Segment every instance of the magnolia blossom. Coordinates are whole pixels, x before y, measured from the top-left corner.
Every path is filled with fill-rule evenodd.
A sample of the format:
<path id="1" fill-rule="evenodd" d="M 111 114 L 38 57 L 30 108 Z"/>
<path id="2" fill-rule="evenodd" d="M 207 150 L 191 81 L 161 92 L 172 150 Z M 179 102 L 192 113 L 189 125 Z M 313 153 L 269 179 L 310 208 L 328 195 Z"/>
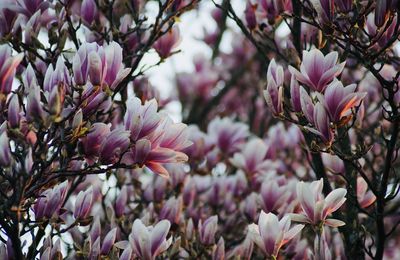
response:
<path id="1" fill-rule="evenodd" d="M 86 22 L 89 26 L 93 23 L 95 19 L 98 14 L 96 13 L 98 13 L 96 4 L 94 0 L 84 0 L 82 1 L 81 10 L 81 16 L 84 22 Z"/>
<path id="2" fill-rule="evenodd" d="M 11 89 L 16 69 L 22 60 L 24 56 L 22 53 L 15 56 L 11 56 L 12 54 L 12 49 L 7 45 L 1 45 L 0 48 L 0 94 L 7 95 L 11 92 Z M 0 102 L 2 98 L 0 95 Z"/>
<path id="3" fill-rule="evenodd" d="M 272 213 L 268 213 L 268 214 L 263 211 L 262 210 L 258 221 L 258 225 L 252 223 L 249 227 L 250 236 L 254 242 L 263 252 L 267 257 L 271 257 L 274 259 L 278 256 L 279 250 L 301 231 L 305 225 L 296 225 L 290 229 L 291 221 L 289 216 L 285 216 L 280 221 L 276 215 Z"/>
<path id="4" fill-rule="evenodd" d="M 248 126 L 242 123 L 237 122 L 233 122 L 233 120 L 229 118 L 222 118 L 217 117 L 212 120 L 209 124 L 207 130 L 209 134 L 208 142 L 211 142 L 216 144 L 220 151 L 229 154 L 233 153 L 239 150 L 240 145 L 244 142 L 245 138 L 249 135 Z"/>
<path id="5" fill-rule="evenodd" d="M 206 245 L 211 245 L 215 243 L 215 235 L 218 229 L 218 216 L 216 215 L 210 217 L 203 222 L 200 220 L 198 225 L 199 235 L 201 243 L 205 244 Z"/>
<path id="6" fill-rule="evenodd" d="M 34 211 L 36 220 L 41 220 L 39 219 L 45 218 L 49 219 L 53 217 L 57 217 L 66 197 L 69 186 L 68 181 L 64 181 L 64 182 L 58 185 L 51 189 L 49 189 L 43 192 L 34 205 L 33 210 Z"/>
<path id="7" fill-rule="evenodd" d="M 343 117 L 347 115 L 350 110 L 354 107 L 359 105 L 362 99 L 366 96 L 366 92 L 359 93 L 355 92 L 357 85 L 353 84 L 344 87 L 341 81 L 335 79 L 332 83 L 328 85 L 323 95 L 319 94 L 318 97 L 319 101 L 323 104 L 327 111 L 332 122 L 338 123 Z"/>
<path id="8" fill-rule="evenodd" d="M 0 164 L 2 167 L 6 167 L 10 166 L 12 158 L 9 143 L 9 139 L 7 135 L 6 131 L 2 131 L 4 132 L 0 132 Z"/>
<path id="9" fill-rule="evenodd" d="M 308 121 L 308 122 L 313 123 L 314 121 L 314 106 L 313 102 L 311 98 L 307 92 L 303 87 L 300 87 L 300 103 L 301 109 L 305 117 Z"/>
<path id="10" fill-rule="evenodd" d="M 239 168 L 244 170 L 247 174 L 252 174 L 265 172 L 267 170 L 271 167 L 271 162 L 265 159 L 267 152 L 268 148 L 264 141 L 260 139 L 256 138 L 246 143 L 244 147 L 241 152 L 235 153 L 232 159 L 230 160 L 232 164 Z"/>
<path id="11" fill-rule="evenodd" d="M 284 76 L 283 67 L 276 64 L 275 60 L 273 58 L 269 65 L 267 73 L 267 88 L 264 92 L 264 96 L 269 107 L 272 111 L 275 116 L 277 116 L 283 112 L 283 84 Z"/>
<path id="12" fill-rule="evenodd" d="M 305 183 L 302 181 L 297 184 L 297 196 L 303 211 L 301 214 L 290 214 L 293 221 L 308 223 L 312 225 L 318 226 L 327 225 L 333 227 L 337 227 L 345 225 L 345 222 L 335 219 L 328 219 L 327 216 L 339 209 L 346 200 L 345 196 L 347 192 L 347 190 L 343 188 L 339 188 L 334 190 L 328 194 L 326 198 L 323 198 L 322 192 L 323 186 L 323 180 L 322 178 L 318 181 L 314 181 L 310 183 Z"/>
<path id="13" fill-rule="evenodd" d="M 308 129 L 312 132 L 320 137 L 325 144 L 330 144 L 334 138 L 333 131 L 330 126 L 330 122 L 327 111 L 325 109 L 321 103 L 317 103 L 314 108 L 313 123 L 315 127 L 316 128 L 306 128 Z"/>
<path id="14" fill-rule="evenodd" d="M 293 74 L 291 77 L 290 86 L 290 90 L 291 104 L 294 112 L 301 112 L 302 110 L 301 100 L 300 87 L 297 80 L 295 78 Z"/>
<path id="15" fill-rule="evenodd" d="M 129 237 L 129 241 L 134 253 L 141 259 L 146 260 L 153 260 L 159 255 L 165 251 L 171 244 L 172 238 L 166 240 L 166 238 L 170 228 L 170 222 L 167 220 L 163 220 L 158 223 L 154 226 L 145 226 L 140 219 L 136 219 L 133 224 L 132 231 L 131 235 Z"/>
<path id="16" fill-rule="evenodd" d="M 156 50 L 160 57 L 164 59 L 171 55 L 172 50 L 177 47 L 181 40 L 180 35 L 179 27 L 175 26 L 170 29 L 163 35 L 153 44 L 153 48 Z"/>
<path id="17" fill-rule="evenodd" d="M 80 85 L 86 85 L 88 78 L 94 86 L 106 84 L 113 90 L 119 85 L 123 79 L 127 77 L 131 70 L 130 68 L 124 68 L 123 61 L 123 51 L 119 44 L 115 42 L 112 42 L 107 45 L 100 46 L 96 43 L 85 43 L 81 45 L 73 59 L 73 69 L 75 82 Z"/>
<path id="18" fill-rule="evenodd" d="M 266 179 L 262 184 L 260 192 L 260 195 L 264 211 L 269 212 L 273 212 L 278 209 L 285 203 L 287 199 L 290 194 L 288 191 L 287 187 L 282 185 L 279 185 L 276 179 Z"/>
<path id="19" fill-rule="evenodd" d="M 93 189 L 94 188 L 90 187 L 85 191 L 80 191 L 76 199 L 74 211 L 74 217 L 77 219 L 83 219 L 87 218 L 90 212 L 93 201 Z"/>
<path id="20" fill-rule="evenodd" d="M 376 197 L 370 189 L 368 192 L 368 185 L 366 181 L 361 177 L 358 177 L 357 180 L 357 199 L 359 204 L 362 208 L 366 208 L 368 207 L 375 202 L 376 198 Z"/>
<path id="21" fill-rule="evenodd" d="M 337 64 L 338 57 L 338 53 L 334 51 L 325 56 L 323 54 L 319 49 L 313 49 L 309 51 L 303 51 L 303 61 L 300 67 L 300 71 L 289 65 L 289 70 L 296 78 L 300 82 L 310 87 L 311 89 L 322 93 L 330 82 L 342 72 L 345 66 L 345 62 Z"/>

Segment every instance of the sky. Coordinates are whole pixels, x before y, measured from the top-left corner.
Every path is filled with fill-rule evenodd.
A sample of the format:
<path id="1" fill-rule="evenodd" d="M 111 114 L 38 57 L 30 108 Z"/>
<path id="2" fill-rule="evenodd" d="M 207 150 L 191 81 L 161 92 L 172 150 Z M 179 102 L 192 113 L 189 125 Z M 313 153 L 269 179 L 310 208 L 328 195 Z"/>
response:
<path id="1" fill-rule="evenodd" d="M 173 91 L 175 87 L 174 75 L 178 72 L 191 72 L 194 70 L 193 57 L 200 54 L 206 57 L 211 57 L 212 51 L 205 43 L 200 40 L 204 35 L 204 30 L 211 32 L 216 29 L 216 25 L 211 16 L 211 13 L 215 6 L 211 1 L 202 1 L 200 7 L 200 11 L 191 11 L 182 15 L 181 20 L 178 24 L 180 31 L 182 40 L 177 49 L 181 51 L 167 59 L 164 63 L 149 70 L 147 74 L 152 85 L 156 87 L 160 92 L 161 97 L 168 97 Z M 175 121 L 181 121 L 180 112 L 181 107 L 178 102 L 173 102 L 165 109 Z M 154 64 L 160 61 L 156 51 L 152 50 L 144 56 L 141 65 L 146 64 Z M 222 51 L 229 52 L 231 48 L 232 33 L 226 32 L 222 40 L 220 47 Z M 245 1 L 241 0 L 233 0 L 232 5 L 238 13 L 243 13 L 245 6 Z M 154 1 L 153 4 L 147 4 L 147 10 L 153 18 L 157 11 L 157 5 Z M 228 23 L 233 30 L 239 30 L 232 21 L 229 20 Z"/>

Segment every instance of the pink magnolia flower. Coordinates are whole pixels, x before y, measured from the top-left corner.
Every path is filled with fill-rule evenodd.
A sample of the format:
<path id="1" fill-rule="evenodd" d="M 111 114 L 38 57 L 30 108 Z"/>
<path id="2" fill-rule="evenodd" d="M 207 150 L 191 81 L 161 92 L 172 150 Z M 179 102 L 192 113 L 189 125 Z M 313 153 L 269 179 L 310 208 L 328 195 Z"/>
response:
<path id="1" fill-rule="evenodd" d="M 188 157 L 183 151 L 193 143 L 190 141 L 186 125 L 181 123 L 173 123 L 172 120 L 167 117 L 162 118 L 161 121 L 155 111 L 151 112 L 146 109 L 145 114 L 149 115 L 150 121 L 146 124 L 140 123 L 140 116 L 135 118 L 129 118 L 129 116 L 125 118 L 125 125 L 131 129 L 131 139 L 146 134 L 148 134 L 142 138 L 137 140 L 131 150 L 125 155 L 124 160 L 125 164 L 138 164 L 140 167 L 145 166 L 149 168 L 154 172 L 164 177 L 169 177 L 168 170 L 162 165 L 168 163 L 175 163 L 187 161 Z M 135 124 L 139 129 L 135 128 Z"/>
<path id="2" fill-rule="evenodd" d="M 82 44 L 73 59 L 73 69 L 75 82 L 79 85 L 85 85 L 90 77 L 90 82 L 94 85 L 101 85 L 105 82 L 113 91 L 123 79 L 127 77 L 131 70 L 130 68 L 124 68 L 123 61 L 123 51 L 119 44 L 115 42 L 112 42 L 107 45 L 101 47 L 96 43 L 86 43 Z"/>
<path id="3" fill-rule="evenodd" d="M 239 150 L 240 145 L 244 143 L 245 139 L 249 134 L 248 130 L 248 126 L 242 123 L 238 122 L 233 122 L 233 120 L 229 118 L 222 118 L 217 117 L 212 120 L 209 124 L 207 129 L 208 137 L 208 142 L 216 144 L 220 151 L 227 154 L 231 154 Z"/>
<path id="4" fill-rule="evenodd" d="M 270 168 L 271 162 L 272 161 L 264 159 L 266 158 L 268 148 L 264 141 L 258 138 L 248 141 L 242 150 L 242 151 L 234 154 L 233 158 L 230 159 L 230 162 L 235 166 L 243 170 L 248 174 L 252 174 L 264 172 Z"/>
<path id="5" fill-rule="evenodd" d="M 279 185 L 276 179 L 268 179 L 263 182 L 261 187 L 260 194 L 262 204 L 262 208 L 263 208 L 265 212 L 273 212 L 279 209 L 286 201 L 290 195 L 286 186 L 282 185 Z"/>
<path id="6" fill-rule="evenodd" d="M 325 144 L 330 144 L 332 141 L 334 137 L 333 132 L 330 126 L 330 122 L 329 117 L 327 112 L 321 103 L 317 103 L 314 108 L 313 123 L 316 129 L 312 128 L 306 128 L 308 129 L 313 133 L 319 136 Z"/>
<path id="7" fill-rule="evenodd" d="M 5 130 L 4 132 L 0 133 L 0 165 L 3 167 L 7 167 L 11 165 L 12 160 L 12 156 L 10 148 L 9 139 L 7 134 Z"/>
<path id="8" fill-rule="evenodd" d="M 359 204 L 362 208 L 366 208 L 368 207 L 375 202 L 376 198 L 376 197 L 371 190 L 367 192 L 368 188 L 367 182 L 361 177 L 358 177 L 357 180 L 357 199 Z"/>
<path id="9" fill-rule="evenodd" d="M 31 122 L 43 120 L 47 117 L 45 115 L 47 114 L 44 109 L 41 100 L 41 94 L 40 87 L 37 85 L 33 85 L 32 87 L 28 89 L 28 94 L 26 104 L 26 118 L 28 122 Z"/>
<path id="10" fill-rule="evenodd" d="M 324 165 L 328 171 L 329 171 L 335 174 L 339 174 L 344 173 L 345 170 L 343 161 L 337 156 L 326 153 L 322 153 L 322 158 Z"/>
<path id="11" fill-rule="evenodd" d="M 316 49 L 312 49 L 311 51 L 303 51 L 303 61 L 300 67 L 300 71 L 289 65 L 289 70 L 296 78 L 300 82 L 310 87 L 311 89 L 322 93 L 330 82 L 344 70 L 345 62 L 337 64 L 338 57 L 338 53 L 334 51 L 325 56 L 323 54 L 320 50 Z"/>
<path id="12" fill-rule="evenodd" d="M 125 113 L 124 120 L 125 129 L 130 131 L 130 137 L 133 142 L 141 138 L 146 137 L 154 132 L 157 128 L 161 122 L 161 117 L 157 111 L 158 107 L 157 100 L 153 99 L 149 101 L 146 101 L 144 105 L 141 104 L 141 100 L 135 97 L 131 99 L 127 102 L 127 112 Z"/>
<path id="13" fill-rule="evenodd" d="M 130 143 L 129 136 L 129 132 L 121 129 L 115 129 L 109 133 L 101 143 L 99 157 L 99 161 L 104 164 L 112 164 L 118 162 L 121 158 L 121 157 L 128 148 Z"/>
<path id="14" fill-rule="evenodd" d="M 81 10 L 81 16 L 84 22 L 86 22 L 86 24 L 90 26 L 94 21 L 96 18 L 98 14 L 98 12 L 96 4 L 94 0 L 84 0 L 82 1 Z"/>
<path id="15" fill-rule="evenodd" d="M 283 84 L 284 76 L 283 67 L 276 64 L 275 60 L 273 58 L 269 65 L 267 73 L 267 88 L 264 92 L 264 96 L 269 107 L 274 115 L 277 116 L 283 112 Z"/>
<path id="16" fill-rule="evenodd" d="M 16 69 L 22 60 L 24 56 L 22 53 L 15 56 L 11 56 L 12 54 L 12 49 L 7 45 L 1 45 L 0 48 L 0 94 L 6 95 L 7 96 L 11 91 L 13 81 Z"/>
<path id="17" fill-rule="evenodd" d="M 313 102 L 311 98 L 305 89 L 301 86 L 300 89 L 300 99 L 301 109 L 304 115 L 310 124 L 314 122 L 314 106 Z"/>
<path id="18" fill-rule="evenodd" d="M 134 253 L 141 259 L 146 260 L 153 260 L 159 255 L 165 251 L 171 244 L 173 238 L 166 240 L 171 224 L 168 220 L 163 220 L 158 223 L 154 226 L 145 226 L 140 219 L 136 219 L 133 224 L 132 231 L 131 235 L 129 236 L 129 240 Z"/>
<path id="19" fill-rule="evenodd" d="M 172 50 L 177 47 L 181 40 L 179 28 L 180 27 L 174 26 L 163 35 L 153 44 L 153 48 L 156 50 L 160 57 L 164 59 L 171 55 Z"/>
<path id="20" fill-rule="evenodd" d="M 54 187 L 43 192 L 36 202 L 33 207 L 33 212 L 34 210 L 36 220 L 40 219 L 45 218 L 49 219 L 53 217 L 57 217 L 66 197 L 69 186 L 68 180 Z"/>
<path id="21" fill-rule="evenodd" d="M 291 102 L 292 108 L 294 112 L 301 112 L 302 110 L 301 100 L 300 87 L 297 80 L 295 78 L 293 74 L 291 77 L 290 88 L 290 92 Z"/>
<path id="22" fill-rule="evenodd" d="M 160 212 L 159 217 L 161 219 L 166 219 L 173 223 L 179 224 L 180 219 L 182 214 L 183 202 L 182 197 L 177 198 L 173 197 L 172 197 L 166 201 L 163 207 Z"/>
<path id="23" fill-rule="evenodd" d="M 324 95 L 319 94 L 318 97 L 319 101 L 323 104 L 327 111 L 332 122 L 337 123 L 345 116 L 347 115 L 352 108 L 359 105 L 362 99 L 366 96 L 367 92 L 357 93 L 355 91 L 357 84 L 352 84 L 344 87 L 341 81 L 335 79 L 326 89 Z"/>
<path id="24" fill-rule="evenodd" d="M 217 245 L 214 245 L 213 248 L 212 259 L 215 260 L 221 260 L 225 259 L 225 242 L 222 235 L 218 241 Z"/>
<path id="25" fill-rule="evenodd" d="M 280 221 L 275 214 L 271 213 L 266 213 L 262 210 L 258 221 L 258 225 L 252 223 L 249 227 L 249 231 L 251 238 L 254 242 L 263 252 L 267 257 L 272 257 L 274 260 L 278 256 L 279 250 L 301 231 L 305 225 L 296 225 L 290 229 L 291 221 L 289 216 L 284 216 Z"/>
<path id="26" fill-rule="evenodd" d="M 323 186 L 323 180 L 322 178 L 318 181 L 314 181 L 310 183 L 305 183 L 302 181 L 297 184 L 297 196 L 304 213 L 298 214 L 290 214 L 293 221 L 301 222 L 306 223 L 317 226 L 322 225 L 327 225 L 333 227 L 337 227 L 345 225 L 345 222 L 335 219 L 327 219 L 328 215 L 329 215 L 339 209 L 346 200 L 345 196 L 348 190 L 341 188 L 335 189 L 328 194 L 326 198 L 323 198 L 322 192 Z"/>
<path id="27" fill-rule="evenodd" d="M 215 235 L 218 229 L 218 217 L 219 216 L 215 215 L 210 217 L 203 222 L 200 219 L 198 226 L 200 241 L 205 245 L 211 245 L 215 243 Z"/>
<path id="28" fill-rule="evenodd" d="M 110 132 L 110 126 L 103 123 L 95 123 L 89 131 L 89 133 L 84 137 L 81 140 L 83 147 L 83 151 L 85 155 L 85 157 L 89 164 L 95 163 L 94 162 L 99 155 L 102 142 Z"/>
<path id="29" fill-rule="evenodd" d="M 248 0 L 246 5 L 245 14 L 245 18 L 247 27 L 251 30 L 255 29 L 257 25 L 257 18 L 256 16 L 257 4 L 253 4 L 250 0 Z"/>
<path id="30" fill-rule="evenodd" d="M 51 93 L 53 89 L 59 87 L 57 86 L 62 86 L 65 91 L 69 93 L 70 91 L 71 82 L 71 78 L 67 68 L 61 56 L 57 59 L 57 63 L 54 69 L 52 64 L 50 64 L 46 72 L 43 84 L 44 91 Z"/>
<path id="31" fill-rule="evenodd" d="M 78 195 L 77 196 L 75 203 L 74 214 L 75 219 L 81 219 L 83 220 L 87 218 L 90 212 L 93 201 L 93 190 L 92 186 L 85 191 L 80 191 Z"/>
<path id="32" fill-rule="evenodd" d="M 101 255 L 108 255 L 108 254 L 113 246 L 116 239 L 117 232 L 117 228 L 112 228 L 114 229 L 110 230 L 104 238 L 102 242 L 102 244 L 100 252 Z"/>

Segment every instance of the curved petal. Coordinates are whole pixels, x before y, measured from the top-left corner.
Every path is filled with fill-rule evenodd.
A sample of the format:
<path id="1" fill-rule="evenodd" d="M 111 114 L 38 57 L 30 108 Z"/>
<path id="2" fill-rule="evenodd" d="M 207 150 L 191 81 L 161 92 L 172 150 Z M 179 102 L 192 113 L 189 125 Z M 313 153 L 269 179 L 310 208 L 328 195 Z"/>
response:
<path id="1" fill-rule="evenodd" d="M 338 209 L 346 200 L 345 196 L 347 192 L 347 190 L 343 188 L 338 188 L 329 193 L 325 199 L 324 213 L 323 217 L 325 218 L 325 217 Z"/>
<path id="2" fill-rule="evenodd" d="M 169 221 L 167 220 L 162 220 L 157 224 L 151 232 L 151 248 L 152 256 L 157 256 L 159 252 L 160 247 L 165 240 L 168 233 L 171 225 Z"/>
<path id="3" fill-rule="evenodd" d="M 331 227 L 337 228 L 336 227 L 344 226 L 346 223 L 340 220 L 334 219 L 327 219 L 325 222 L 325 224 Z"/>

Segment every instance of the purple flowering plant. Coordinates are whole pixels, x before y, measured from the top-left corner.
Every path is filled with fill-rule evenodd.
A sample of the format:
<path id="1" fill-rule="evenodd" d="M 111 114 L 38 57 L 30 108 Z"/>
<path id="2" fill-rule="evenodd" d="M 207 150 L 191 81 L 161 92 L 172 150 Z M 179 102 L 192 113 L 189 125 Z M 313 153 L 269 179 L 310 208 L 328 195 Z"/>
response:
<path id="1" fill-rule="evenodd" d="M 400 259 L 400 199 L 399 150 L 400 112 L 399 69 L 400 3 L 396 0 L 374 1 L 326 0 L 38 0 L 1 0 L 0 9 L 0 259 L 219 259 Z M 170 74 L 173 87 L 169 92 L 154 83 L 155 71 L 179 65 L 170 62 L 191 48 L 184 42 L 188 30 L 198 30 L 192 23 L 201 23 L 203 15 L 209 17 L 200 36 L 193 39 L 208 50 L 189 57 L 192 68 L 174 68 Z"/>

